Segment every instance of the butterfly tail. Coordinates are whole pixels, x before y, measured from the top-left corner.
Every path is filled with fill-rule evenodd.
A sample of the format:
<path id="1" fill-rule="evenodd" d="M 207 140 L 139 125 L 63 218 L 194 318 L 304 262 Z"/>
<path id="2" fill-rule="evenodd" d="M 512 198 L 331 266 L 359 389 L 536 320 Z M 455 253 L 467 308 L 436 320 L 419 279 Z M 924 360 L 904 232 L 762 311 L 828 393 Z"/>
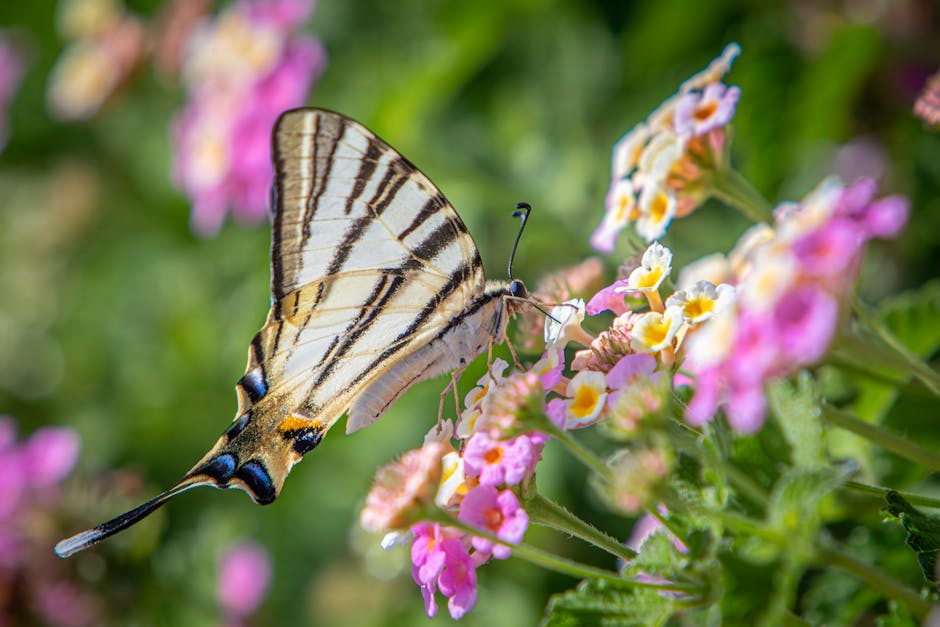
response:
<path id="1" fill-rule="evenodd" d="M 55 545 L 54 550 L 59 557 L 66 558 L 118 533 L 144 519 L 168 501 L 177 495 L 190 489 L 204 485 L 211 485 L 211 482 L 201 477 L 190 477 L 182 481 L 172 488 L 139 506 L 93 528 L 64 539 Z"/>

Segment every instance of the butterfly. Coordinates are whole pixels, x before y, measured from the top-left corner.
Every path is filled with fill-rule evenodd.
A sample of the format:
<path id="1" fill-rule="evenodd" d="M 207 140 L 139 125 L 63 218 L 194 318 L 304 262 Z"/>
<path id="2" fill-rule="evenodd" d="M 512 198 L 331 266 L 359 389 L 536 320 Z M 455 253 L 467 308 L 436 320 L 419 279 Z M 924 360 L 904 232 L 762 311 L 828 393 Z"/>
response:
<path id="1" fill-rule="evenodd" d="M 257 504 L 269 504 L 277 497 L 291 468 L 319 444 L 329 429 L 346 413 L 348 434 L 375 422 L 413 383 L 461 368 L 493 344 L 505 341 L 507 320 L 526 306 L 527 290 L 521 281 L 486 282 L 478 249 L 459 215 L 434 184 L 405 158 L 361 124 L 343 115 L 322 109 L 302 108 L 283 112 L 273 129 L 272 148 L 275 176 L 272 192 L 272 305 L 265 324 L 250 342 L 246 372 L 237 383 L 238 409 L 235 419 L 205 456 L 174 487 L 116 518 L 57 543 L 55 553 L 66 558 L 140 521 L 176 495 L 199 486 L 243 489 Z"/>

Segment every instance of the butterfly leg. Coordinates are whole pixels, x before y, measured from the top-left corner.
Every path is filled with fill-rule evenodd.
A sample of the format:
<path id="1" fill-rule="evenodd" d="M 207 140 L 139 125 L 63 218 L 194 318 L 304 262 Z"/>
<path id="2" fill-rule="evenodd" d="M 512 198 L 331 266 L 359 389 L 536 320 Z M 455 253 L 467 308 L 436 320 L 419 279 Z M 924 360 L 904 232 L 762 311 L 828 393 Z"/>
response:
<path id="1" fill-rule="evenodd" d="M 514 362 L 515 366 L 519 369 L 524 371 L 525 369 L 521 363 L 511 341 L 506 336 L 505 342 L 510 352 Z"/>
<path id="2" fill-rule="evenodd" d="M 438 418 L 437 424 L 439 433 L 442 429 L 444 405 L 448 394 L 452 389 L 455 403 L 456 415 L 455 421 L 460 415 L 457 382 L 465 368 L 460 368 L 451 372 L 451 381 L 440 394 Z"/>

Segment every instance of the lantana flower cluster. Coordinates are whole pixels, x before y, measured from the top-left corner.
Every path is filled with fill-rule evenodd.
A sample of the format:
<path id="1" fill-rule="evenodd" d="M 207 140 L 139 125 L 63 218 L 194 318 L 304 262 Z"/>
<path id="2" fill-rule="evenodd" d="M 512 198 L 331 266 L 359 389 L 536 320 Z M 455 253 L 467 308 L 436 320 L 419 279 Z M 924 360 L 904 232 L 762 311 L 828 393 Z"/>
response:
<path id="1" fill-rule="evenodd" d="M 187 101 L 171 123 L 173 180 L 192 203 L 191 226 L 201 236 L 217 233 L 229 211 L 240 222 L 256 223 L 267 216 L 273 173 L 270 149 L 271 129 L 281 112 L 303 105 L 326 63 L 326 52 L 318 39 L 301 31 L 314 8 L 314 0 L 236 0 L 214 15 L 211 3 L 198 0 L 178 0 L 168 3 L 152 21 L 126 10 L 121 0 L 62 0 L 59 9 L 59 30 L 67 44 L 50 75 L 46 99 L 51 113 L 63 121 L 83 121 L 98 115 L 130 81 L 145 61 L 151 61 L 163 78 L 181 82 Z M 4 66 L 0 58 L 0 83 Z"/>
<path id="2" fill-rule="evenodd" d="M 634 223 L 637 233 L 649 242 L 659 239 L 664 235 L 673 219 L 687 215 L 699 206 L 710 193 L 709 178 L 726 160 L 727 126 L 733 118 L 741 89 L 720 82 L 740 52 L 738 44 L 730 44 L 706 69 L 684 82 L 677 93 L 667 99 L 644 121 L 639 123 L 621 138 L 614 147 L 610 188 L 607 195 L 605 216 L 591 238 L 592 246 L 603 252 L 612 252 L 618 234 L 629 225 Z"/>
<path id="3" fill-rule="evenodd" d="M 365 529 L 387 534 L 383 546 L 390 546 L 411 536 L 412 577 L 423 593 L 429 617 L 437 613 L 436 595 L 438 591 L 448 599 L 448 610 L 454 619 L 460 618 L 475 605 L 477 594 L 476 569 L 492 558 L 507 559 L 512 553 L 512 546 L 521 543 L 530 519 L 520 500 L 523 487 L 532 477 L 547 437 L 519 419 L 534 399 L 539 402 L 543 394 L 542 381 L 532 372 L 503 375 L 509 364 L 497 358 L 467 397 L 465 407 L 455 429 L 449 420 L 429 433 L 423 447 L 405 453 L 399 460 L 379 470 L 360 518 Z M 489 537 L 473 535 L 466 528 L 482 529 Z M 447 525 L 448 516 L 465 526 Z M 459 449 L 451 443 L 456 437 Z"/>
<path id="4" fill-rule="evenodd" d="M 684 366 L 695 375 L 695 391 L 685 416 L 692 425 L 700 425 L 712 419 L 720 405 L 734 429 L 751 433 L 762 425 L 767 407 L 764 388 L 767 383 L 820 360 L 831 345 L 858 274 L 864 243 L 873 238 L 894 238 L 905 226 L 909 211 L 908 201 L 898 195 L 875 200 L 876 182 L 864 178 L 846 186 L 836 179 L 826 179 L 799 203 L 783 203 L 774 212 L 774 226 L 758 225 L 747 232 L 727 260 L 713 256 L 692 272 L 702 272 L 737 284 L 739 297 L 734 307 L 727 308 L 689 341 L 689 354 Z"/>
<path id="5" fill-rule="evenodd" d="M 254 222 L 266 216 L 273 173 L 270 151 L 270 132 L 279 114 L 304 103 L 315 80 L 325 66 L 325 51 L 317 39 L 297 32 L 313 9 L 312 0 L 243 0 L 232 5 L 222 13 L 196 27 L 187 44 L 182 67 L 182 78 L 188 93 L 188 103 L 172 124 L 175 155 L 174 172 L 177 183 L 192 200 L 192 226 L 198 233 L 211 234 L 218 230 L 229 208 L 239 220 Z"/>
<path id="6" fill-rule="evenodd" d="M 0 624 L 17 624 L 22 621 L 53 625 L 89 625 L 101 622 L 105 608 L 95 594 L 75 580 L 48 551 L 57 530 L 53 522 L 61 504 L 60 484 L 70 473 L 77 459 L 80 443 L 77 434 L 71 429 L 59 427 L 43 427 L 24 440 L 18 442 L 16 425 L 10 417 L 0 415 L 0 588 L 5 594 L 0 600 Z"/>
<path id="7" fill-rule="evenodd" d="M 822 360 L 838 336 L 857 277 L 866 241 L 896 236 L 907 223 L 908 201 L 896 195 L 877 199 L 875 181 L 863 178 L 848 184 L 829 177 L 799 202 L 782 203 L 772 213 L 772 223 L 760 222 L 746 231 L 729 254 L 714 253 L 688 265 L 674 276 L 672 250 L 653 240 L 640 257 L 625 262 L 617 280 L 582 299 L 576 294 L 549 309 L 543 325 L 545 351 L 531 367 L 511 370 L 498 359 L 467 395 L 456 427 L 430 434 L 423 447 L 380 471 L 361 517 L 363 527 L 386 534 L 386 545 L 412 536 L 412 576 L 422 590 L 429 616 L 436 614 L 436 592 L 444 594 L 452 617 L 461 618 L 476 602 L 476 568 L 491 558 L 505 559 L 522 540 L 531 515 L 539 523 L 535 474 L 545 441 L 554 437 L 592 470 L 592 484 L 613 510 L 631 516 L 647 511 L 639 526 L 662 525 L 675 534 L 669 523 L 673 503 L 683 500 L 670 481 L 688 438 L 708 437 L 695 429 L 723 414 L 735 432 L 746 434 L 761 428 L 767 412 L 766 386 Z M 596 248 L 609 251 L 618 232 L 633 221 L 642 236 L 656 241 L 673 217 L 695 209 L 727 172 L 727 136 L 739 91 L 720 82 L 739 50 L 733 45 L 620 142 L 614 152 L 614 177 L 605 221 L 591 239 Z M 623 569 L 620 576 L 669 588 L 665 595 L 683 595 L 687 588 L 673 572 L 645 572 L 638 566 Z M 616 444 L 603 461 L 578 443 L 569 432 L 594 425 Z M 573 268 L 571 282 L 556 274 L 554 283 L 586 285 L 584 264 Z M 756 195 L 737 178 L 739 195 L 728 202 L 747 203 Z M 606 536 L 594 544 L 625 560 L 621 545 L 611 547 Z M 687 552 L 678 535 L 674 535 L 677 555 Z M 748 215 L 771 215 L 769 205 Z"/>

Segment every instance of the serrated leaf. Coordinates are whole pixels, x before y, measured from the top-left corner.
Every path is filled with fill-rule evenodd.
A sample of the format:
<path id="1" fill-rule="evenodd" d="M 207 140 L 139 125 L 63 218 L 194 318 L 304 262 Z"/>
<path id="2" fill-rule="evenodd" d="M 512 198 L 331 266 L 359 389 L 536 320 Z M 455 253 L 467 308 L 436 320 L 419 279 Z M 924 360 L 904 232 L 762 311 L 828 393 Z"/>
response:
<path id="1" fill-rule="evenodd" d="M 899 494 L 892 490 L 888 490 L 885 496 L 887 504 L 886 510 L 888 514 L 897 518 L 908 533 L 905 542 L 916 554 L 925 579 L 932 584 L 940 583 L 940 578 L 937 571 L 937 563 L 940 556 L 940 517 L 929 516 L 916 509 Z"/>
<path id="2" fill-rule="evenodd" d="M 633 576 L 641 574 L 654 575 L 670 578 L 683 570 L 687 559 L 686 555 L 679 550 L 673 536 L 665 528 L 660 528 L 646 538 L 637 556 L 627 566 L 624 571 L 625 575 Z"/>
<path id="3" fill-rule="evenodd" d="M 772 590 L 758 624 L 767 626 L 781 624 L 788 608 L 792 606 L 796 598 L 796 588 L 814 550 L 814 544 L 822 519 L 821 513 L 823 500 L 836 488 L 857 472 L 858 468 L 854 462 L 848 462 L 834 467 L 796 468 L 783 475 L 775 486 L 770 498 L 767 516 L 768 526 L 775 529 L 777 533 L 787 538 L 786 548 L 780 554 L 780 562 L 776 569 L 772 584 Z"/>
<path id="4" fill-rule="evenodd" d="M 899 341 L 917 355 L 924 357 L 930 356 L 940 348 L 940 325 L 935 324 L 940 315 L 940 280 L 933 280 L 914 290 L 909 291 L 884 300 L 878 308 L 877 315 Z M 861 418 L 880 423 L 884 415 L 892 406 L 898 393 L 894 386 L 865 379 L 859 379 L 859 394 L 854 404 L 855 411 Z"/>
<path id="5" fill-rule="evenodd" d="M 787 442 L 790 446 L 792 463 L 799 467 L 815 467 L 823 465 L 825 461 L 825 455 L 822 424 L 819 415 L 819 403 L 812 379 L 806 371 L 799 374 L 795 382 L 781 380 L 769 388 L 768 395 L 771 409 Z"/>
<path id="6" fill-rule="evenodd" d="M 552 596 L 546 609 L 546 614 L 543 624 L 547 627 L 572 627 L 584 625 L 600 625 L 613 627 L 652 626 L 663 624 L 675 611 L 674 600 L 669 596 L 660 594 L 654 590 L 643 588 L 631 589 L 615 587 L 605 582 L 590 580 L 584 580 L 574 589 Z"/>
<path id="7" fill-rule="evenodd" d="M 879 316 L 901 342 L 916 354 L 922 357 L 928 356 L 940 349 L 940 325 L 935 324 L 940 315 L 940 280 L 935 279 L 914 290 L 909 291 L 884 300 L 878 308 Z"/>

